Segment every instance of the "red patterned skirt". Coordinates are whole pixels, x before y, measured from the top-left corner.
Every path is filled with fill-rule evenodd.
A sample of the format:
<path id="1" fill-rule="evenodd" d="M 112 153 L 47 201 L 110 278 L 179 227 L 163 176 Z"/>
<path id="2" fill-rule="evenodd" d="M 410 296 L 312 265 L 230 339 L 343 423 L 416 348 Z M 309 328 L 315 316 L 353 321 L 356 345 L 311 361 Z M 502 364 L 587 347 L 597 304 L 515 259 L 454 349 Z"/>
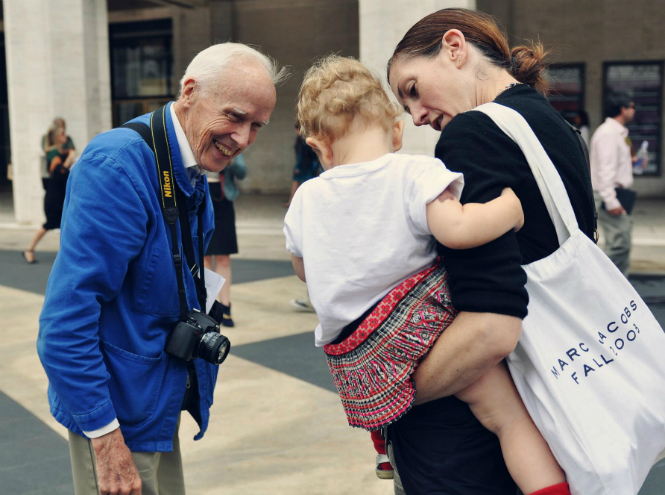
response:
<path id="1" fill-rule="evenodd" d="M 451 304 L 446 272 L 441 262 L 407 279 L 391 291 L 349 337 L 339 344 L 331 344 L 324 346 L 328 363 L 350 425 L 370 430 L 376 430 L 398 420 L 412 407 L 416 394 L 415 386 L 411 376 L 420 360 L 424 358 L 439 336 L 453 321 L 457 313 Z"/>

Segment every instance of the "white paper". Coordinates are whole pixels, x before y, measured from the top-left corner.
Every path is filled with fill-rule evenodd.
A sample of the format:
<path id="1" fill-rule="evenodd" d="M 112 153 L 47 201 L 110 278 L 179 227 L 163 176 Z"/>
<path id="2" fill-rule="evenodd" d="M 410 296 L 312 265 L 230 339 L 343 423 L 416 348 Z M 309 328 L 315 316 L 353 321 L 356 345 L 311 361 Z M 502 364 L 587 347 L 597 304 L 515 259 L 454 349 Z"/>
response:
<path id="1" fill-rule="evenodd" d="M 215 272 L 207 268 L 204 268 L 204 272 L 206 292 L 207 296 L 206 303 L 206 314 L 209 312 L 221 289 L 225 282 L 225 280 L 222 276 Z"/>

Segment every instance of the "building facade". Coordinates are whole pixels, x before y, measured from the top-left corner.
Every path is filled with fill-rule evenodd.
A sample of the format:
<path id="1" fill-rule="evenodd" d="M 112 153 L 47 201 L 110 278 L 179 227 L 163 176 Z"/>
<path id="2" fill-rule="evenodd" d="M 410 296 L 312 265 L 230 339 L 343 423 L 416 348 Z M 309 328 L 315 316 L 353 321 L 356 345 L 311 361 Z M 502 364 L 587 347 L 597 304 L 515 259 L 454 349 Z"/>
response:
<path id="1" fill-rule="evenodd" d="M 637 112 L 649 117 L 630 132 L 649 141 L 651 157 L 650 170 L 635 183 L 641 195 L 665 196 L 665 179 L 662 174 L 662 63 L 665 58 L 665 45 L 658 43 L 657 30 L 665 19 L 665 10 L 657 8 L 658 0 L 637 0 L 628 3 L 611 0 L 423 0 L 408 2 L 401 0 L 107 0 L 3 0 L 2 25 L 6 57 L 6 77 L 0 72 L 0 134 L 5 155 L 0 152 L 0 194 L 13 194 L 15 221 L 23 225 L 43 222 L 41 180 L 43 159 L 38 143 L 55 116 L 63 117 L 79 150 L 95 135 L 177 97 L 180 77 L 195 54 L 213 43 L 231 40 L 255 45 L 291 69 L 292 77 L 277 90 L 278 102 L 269 126 L 260 132 L 256 143 L 245 153 L 250 172 L 241 186 L 246 192 L 288 193 L 294 161 L 295 98 L 304 72 L 316 58 L 332 53 L 358 57 L 383 77 L 386 62 L 400 38 L 412 24 L 429 13 L 445 7 L 461 7 L 485 11 L 500 19 L 513 44 L 523 39 L 540 39 L 544 44 L 555 47 L 550 57 L 557 64 L 552 73 L 557 91 L 552 102 L 569 112 L 583 108 L 589 113 L 592 130 L 602 122 L 603 95 L 612 88 L 625 88 L 643 97 Z M 432 130 L 415 129 L 409 122 L 405 137 L 405 152 L 432 154 L 438 135 Z M 12 182 L 7 180 L 5 163 L 12 163 Z M 7 95 L 3 101 L 3 84 L 6 79 Z"/>
<path id="2" fill-rule="evenodd" d="M 665 22 L 665 12 L 663 0 L 634 0 L 630 2 L 614 0 L 477 0 L 477 9 L 490 13 L 501 21 L 512 46 L 520 44 L 527 40 L 540 40 L 550 51 L 549 58 L 555 65 L 553 73 L 562 74 L 564 81 L 555 81 L 554 88 L 560 87 L 571 90 L 568 100 L 577 100 L 580 107 L 588 113 L 592 132 L 604 121 L 604 100 L 611 91 L 626 91 L 634 98 L 636 105 L 636 120 L 628 127 L 635 152 L 645 139 L 649 144 L 649 167 L 645 174 L 635 177 L 634 189 L 643 197 L 665 197 L 665 158 L 662 151 L 665 135 L 663 124 L 663 63 L 665 59 L 665 44 L 659 34 Z"/>

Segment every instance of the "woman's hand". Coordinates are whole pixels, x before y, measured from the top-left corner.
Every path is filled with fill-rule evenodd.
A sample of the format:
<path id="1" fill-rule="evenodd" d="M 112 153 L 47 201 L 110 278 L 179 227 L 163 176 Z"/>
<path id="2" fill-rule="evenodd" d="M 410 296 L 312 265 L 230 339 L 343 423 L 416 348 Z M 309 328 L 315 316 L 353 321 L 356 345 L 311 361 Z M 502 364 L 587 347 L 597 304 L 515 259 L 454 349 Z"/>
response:
<path id="1" fill-rule="evenodd" d="M 513 351 L 521 334 L 522 320 L 516 317 L 490 313 L 461 312 L 435 343 L 424 360 L 419 364 L 412 376 L 416 384 L 417 395 L 415 403 L 420 404 L 457 393 L 473 383 L 491 368 L 500 362 Z"/>

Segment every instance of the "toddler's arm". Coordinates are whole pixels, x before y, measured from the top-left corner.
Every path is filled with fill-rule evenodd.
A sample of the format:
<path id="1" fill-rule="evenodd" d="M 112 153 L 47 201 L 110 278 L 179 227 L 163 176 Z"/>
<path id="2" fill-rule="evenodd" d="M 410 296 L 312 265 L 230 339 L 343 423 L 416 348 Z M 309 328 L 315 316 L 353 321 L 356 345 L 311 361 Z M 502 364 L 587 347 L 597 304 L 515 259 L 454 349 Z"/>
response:
<path id="1" fill-rule="evenodd" d="M 428 225 L 432 233 L 439 242 L 451 249 L 470 249 L 487 243 L 499 237 L 512 229 L 519 230 L 523 224 L 524 219 L 520 201 L 510 188 L 506 188 L 499 197 L 485 204 L 471 203 L 462 205 L 452 193 L 445 191 L 436 199 L 427 205 L 426 213 Z"/>
<path id="2" fill-rule="evenodd" d="M 301 257 L 296 256 L 292 254 L 292 263 L 295 271 L 297 275 L 300 279 L 301 281 L 306 282 L 305 272 L 303 258 Z"/>

